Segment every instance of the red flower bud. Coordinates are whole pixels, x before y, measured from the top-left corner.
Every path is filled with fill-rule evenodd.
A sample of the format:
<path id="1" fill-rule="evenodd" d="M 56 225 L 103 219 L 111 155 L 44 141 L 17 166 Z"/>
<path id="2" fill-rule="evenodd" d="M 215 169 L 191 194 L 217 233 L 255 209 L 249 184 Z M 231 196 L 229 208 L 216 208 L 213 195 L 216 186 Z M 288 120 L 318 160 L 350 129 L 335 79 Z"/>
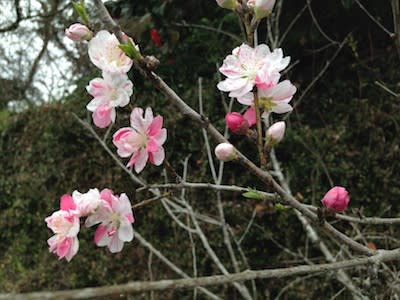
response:
<path id="1" fill-rule="evenodd" d="M 237 112 L 231 112 L 226 115 L 225 119 L 228 127 L 232 132 L 242 134 L 246 132 L 249 128 L 249 126 L 248 122 L 244 117 L 244 116 Z"/>
<path id="2" fill-rule="evenodd" d="M 347 207 L 350 201 L 350 199 L 347 191 L 344 187 L 336 186 L 335 186 L 326 193 L 322 200 L 322 203 L 328 208 L 336 212 L 340 212 L 344 211 Z"/>

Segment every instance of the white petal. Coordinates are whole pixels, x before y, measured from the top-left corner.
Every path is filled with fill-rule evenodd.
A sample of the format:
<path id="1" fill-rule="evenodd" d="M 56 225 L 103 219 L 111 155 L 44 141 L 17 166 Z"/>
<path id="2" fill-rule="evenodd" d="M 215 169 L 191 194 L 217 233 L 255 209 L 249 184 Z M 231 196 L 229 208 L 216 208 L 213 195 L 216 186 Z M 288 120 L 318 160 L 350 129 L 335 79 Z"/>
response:
<path id="1" fill-rule="evenodd" d="M 117 235 L 118 234 L 114 234 L 110 241 L 108 245 L 108 247 L 111 253 L 116 253 L 121 251 L 123 247 L 124 242 L 119 239 Z"/>
<path id="2" fill-rule="evenodd" d="M 247 85 L 248 79 L 246 78 L 228 78 L 223 81 L 217 84 L 217 88 L 222 91 L 227 92 L 228 92 L 241 89 L 242 88 Z"/>
<path id="3" fill-rule="evenodd" d="M 251 92 L 248 93 L 242 96 L 238 97 L 237 98 L 238 102 L 244 105 L 248 105 L 249 106 L 253 105 L 254 99 L 254 94 Z"/>
<path id="4" fill-rule="evenodd" d="M 118 230 L 118 237 L 121 241 L 128 242 L 132 241 L 134 236 L 133 231 L 132 225 L 129 223 L 127 224 L 121 225 L 121 226 Z"/>
<path id="5" fill-rule="evenodd" d="M 272 112 L 280 114 L 286 113 L 292 111 L 293 109 L 291 105 L 286 103 L 279 103 L 279 104 L 275 106 L 272 108 Z"/>

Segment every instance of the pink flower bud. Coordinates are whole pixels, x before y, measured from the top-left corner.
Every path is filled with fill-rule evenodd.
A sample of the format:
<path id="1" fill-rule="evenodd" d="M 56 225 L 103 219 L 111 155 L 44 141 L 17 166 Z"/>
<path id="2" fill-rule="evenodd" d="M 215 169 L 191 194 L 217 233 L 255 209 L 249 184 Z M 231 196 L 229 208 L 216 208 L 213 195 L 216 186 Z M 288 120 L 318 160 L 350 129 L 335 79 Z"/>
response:
<path id="1" fill-rule="evenodd" d="M 238 0 L 216 0 L 218 5 L 223 8 L 224 8 L 228 9 L 233 10 L 237 7 L 239 6 Z"/>
<path id="2" fill-rule="evenodd" d="M 322 200 L 322 203 L 328 208 L 336 212 L 340 212 L 344 211 L 347 207 L 349 203 L 350 199 L 347 191 L 344 187 L 338 186 L 334 186 L 336 187 L 331 188 L 325 195 Z"/>
<path id="3" fill-rule="evenodd" d="M 267 16 L 271 13 L 276 1 L 277 0 L 248 0 L 247 5 L 250 8 L 254 10 L 255 16 L 257 20 L 259 20 Z"/>
<path id="4" fill-rule="evenodd" d="M 218 145 L 217 145 L 215 149 L 215 154 L 218 159 L 222 161 L 230 161 L 236 158 L 237 156 L 235 149 L 232 144 L 226 143 L 222 143 Z"/>
<path id="5" fill-rule="evenodd" d="M 74 41 L 78 41 L 89 40 L 93 37 L 93 32 L 90 30 L 84 25 L 79 23 L 74 23 L 76 24 L 73 24 L 69 27 L 65 29 L 65 33 L 67 37 Z"/>
<path id="6" fill-rule="evenodd" d="M 280 142 L 283 138 L 285 132 L 286 126 L 284 121 L 280 121 L 275 123 L 267 129 L 267 145 L 271 147 L 273 147 Z"/>
<path id="7" fill-rule="evenodd" d="M 232 132 L 239 133 L 239 134 L 244 133 L 248 130 L 249 126 L 248 122 L 247 121 L 244 117 L 244 116 L 237 112 L 231 112 L 226 115 L 225 119 L 228 127 Z"/>

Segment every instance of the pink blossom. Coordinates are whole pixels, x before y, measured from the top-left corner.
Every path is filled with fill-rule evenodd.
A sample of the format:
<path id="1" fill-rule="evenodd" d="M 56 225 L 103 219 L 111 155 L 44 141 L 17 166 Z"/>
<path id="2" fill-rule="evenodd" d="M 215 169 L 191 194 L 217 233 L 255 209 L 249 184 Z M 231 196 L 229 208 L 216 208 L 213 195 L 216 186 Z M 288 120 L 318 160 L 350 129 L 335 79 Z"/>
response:
<path id="1" fill-rule="evenodd" d="M 134 108 L 130 117 L 131 127 L 125 127 L 118 130 L 113 136 L 113 143 L 118 149 L 117 151 L 120 157 L 127 157 L 131 156 L 127 166 L 134 166 L 136 172 L 138 173 L 142 171 L 148 159 L 153 164 L 158 166 L 162 163 L 165 157 L 165 153 L 162 144 L 166 141 L 167 133 L 165 128 L 162 128 L 163 122 L 163 118 L 160 116 L 153 117 L 153 113 L 151 108 L 147 108 L 143 117 L 143 108 Z"/>
<path id="2" fill-rule="evenodd" d="M 48 227 L 52 230 L 55 235 L 47 240 L 49 247 L 49 251 L 59 256 L 59 259 L 66 258 L 69 262 L 75 254 L 78 252 L 79 246 L 77 235 L 80 229 L 79 218 L 77 214 L 72 210 L 60 210 L 55 212 L 50 216 L 45 219 Z M 69 195 L 64 195 L 64 200 L 61 201 L 64 207 L 72 208 L 73 206 L 70 201 Z"/>
<path id="3" fill-rule="evenodd" d="M 77 213 L 80 217 L 85 216 L 87 216 L 95 212 L 101 201 L 100 197 L 100 193 L 98 189 L 96 187 L 95 189 L 91 189 L 87 192 L 85 193 L 81 193 L 77 190 L 72 193 L 72 198 L 75 204 Z"/>
<path id="4" fill-rule="evenodd" d="M 235 149 L 232 144 L 228 143 L 221 143 L 217 145 L 215 149 L 215 154 L 218 159 L 225 162 L 230 161 L 236 158 L 237 156 Z"/>
<path id="5" fill-rule="evenodd" d="M 133 84 L 128 78 L 126 74 L 114 74 L 103 72 L 103 78 L 95 78 L 89 82 L 89 84 L 86 88 L 89 94 L 95 97 L 87 104 L 87 109 L 93 112 L 93 120 L 97 127 L 104 128 L 108 126 L 115 121 L 115 107 L 122 107 L 127 105 L 133 92 Z"/>
<path id="6" fill-rule="evenodd" d="M 94 239 L 97 246 L 101 247 L 106 245 L 112 253 L 120 252 L 122 250 L 124 242 L 130 242 L 133 238 L 133 231 L 132 224 L 135 220 L 133 214 L 130 201 L 126 194 L 122 193 L 119 197 L 113 194 L 112 190 L 104 189 L 101 193 L 101 203 L 95 213 L 88 217 L 86 221 L 86 226 L 88 227 L 100 223 L 96 230 Z"/>
<path id="7" fill-rule="evenodd" d="M 243 43 L 241 46 L 234 49 L 231 54 L 226 57 L 221 68 L 218 70 L 227 77 L 224 81 L 218 83 L 217 87 L 222 91 L 229 92 L 229 97 L 236 97 L 240 103 L 244 103 L 240 99 L 252 91 L 255 85 L 258 87 L 267 88 L 274 86 L 278 83 L 280 76 L 280 72 L 289 64 L 290 58 L 288 57 L 283 58 L 283 53 L 281 49 L 275 49 L 272 53 L 268 46 L 264 44 L 258 45 L 255 49 Z"/>
<path id="8" fill-rule="evenodd" d="M 285 123 L 284 121 L 280 121 L 273 124 L 273 125 L 269 127 L 266 134 L 267 140 L 267 144 L 271 147 L 275 146 L 277 144 L 283 139 L 286 127 Z"/>
<path id="9" fill-rule="evenodd" d="M 78 41 L 89 40 L 93 37 L 93 32 L 87 28 L 88 27 L 84 25 L 79 23 L 75 23 L 65 29 L 65 33 L 68 38 L 74 41 Z"/>
<path id="10" fill-rule="evenodd" d="M 90 59 L 95 66 L 104 71 L 110 73 L 120 73 L 118 74 L 127 73 L 130 69 L 133 62 L 119 47 L 119 42 L 115 35 L 108 32 L 109 31 L 101 30 L 91 39 L 89 43 L 89 47 L 88 51 Z"/>
<path id="11" fill-rule="evenodd" d="M 331 188 L 325 195 L 322 200 L 322 203 L 328 208 L 336 212 L 340 212 L 344 211 L 347 207 L 350 201 L 350 199 L 347 191 L 344 187 L 338 186 L 334 186 L 336 187 Z"/>

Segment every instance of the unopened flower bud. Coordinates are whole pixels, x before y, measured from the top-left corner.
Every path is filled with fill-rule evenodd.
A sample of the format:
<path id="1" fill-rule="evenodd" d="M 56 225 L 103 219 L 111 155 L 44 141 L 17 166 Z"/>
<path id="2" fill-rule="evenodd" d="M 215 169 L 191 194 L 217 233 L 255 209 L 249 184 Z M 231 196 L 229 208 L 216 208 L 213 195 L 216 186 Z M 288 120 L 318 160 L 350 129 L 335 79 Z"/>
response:
<path id="1" fill-rule="evenodd" d="M 327 208 L 332 210 L 336 212 L 340 212 L 344 211 L 347 207 L 350 201 L 350 199 L 347 191 L 344 187 L 338 186 L 334 186 L 336 187 L 331 188 L 325 195 L 322 200 L 322 202 Z"/>
<path id="2" fill-rule="evenodd" d="M 241 114 L 237 112 L 231 112 L 227 114 L 225 118 L 226 122 L 227 125 L 230 130 L 235 133 L 242 134 L 246 132 L 249 128 L 249 125 L 247 121 L 242 114 Z"/>
<path id="3" fill-rule="evenodd" d="M 248 0 L 247 5 L 249 8 L 254 10 L 254 13 L 257 20 L 259 20 L 267 16 L 271 13 L 276 1 L 277 0 Z"/>
<path id="4" fill-rule="evenodd" d="M 285 132 L 286 126 L 284 121 L 280 121 L 275 123 L 267 129 L 267 144 L 269 147 L 273 147 L 280 142 L 283 138 Z"/>
<path id="5" fill-rule="evenodd" d="M 235 149 L 232 144 L 226 143 L 222 143 L 218 145 L 217 145 L 215 149 L 215 154 L 218 159 L 225 162 L 230 161 L 236 158 L 237 156 Z"/>
<path id="6" fill-rule="evenodd" d="M 218 5 L 223 8 L 224 8 L 228 9 L 233 10 L 239 6 L 238 0 L 216 0 Z"/>
<path id="7" fill-rule="evenodd" d="M 78 41 L 89 40 L 93 37 L 93 33 L 88 27 L 84 25 L 79 23 L 75 23 L 65 29 L 65 33 L 68 38 L 74 41 Z"/>

